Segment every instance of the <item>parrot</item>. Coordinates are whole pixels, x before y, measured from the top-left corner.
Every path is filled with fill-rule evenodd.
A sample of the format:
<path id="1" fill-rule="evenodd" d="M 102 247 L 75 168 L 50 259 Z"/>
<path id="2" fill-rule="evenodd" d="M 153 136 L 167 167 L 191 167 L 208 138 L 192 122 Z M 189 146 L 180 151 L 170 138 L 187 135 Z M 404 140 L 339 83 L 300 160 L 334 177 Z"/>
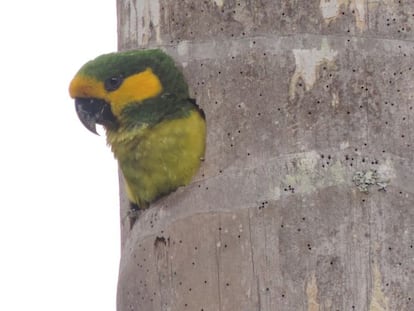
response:
<path id="1" fill-rule="evenodd" d="M 76 112 L 82 124 L 91 132 L 97 134 L 96 124 L 102 125 L 105 130 L 107 142 L 117 160 L 125 182 L 125 187 L 132 215 L 148 208 L 151 203 L 190 183 L 204 159 L 206 144 L 206 118 L 204 112 L 189 95 L 188 87 L 183 74 L 172 58 L 160 49 L 150 49 L 146 50 L 133 50 L 104 54 L 84 64 L 75 75 L 69 86 L 69 96 L 74 99 Z"/>

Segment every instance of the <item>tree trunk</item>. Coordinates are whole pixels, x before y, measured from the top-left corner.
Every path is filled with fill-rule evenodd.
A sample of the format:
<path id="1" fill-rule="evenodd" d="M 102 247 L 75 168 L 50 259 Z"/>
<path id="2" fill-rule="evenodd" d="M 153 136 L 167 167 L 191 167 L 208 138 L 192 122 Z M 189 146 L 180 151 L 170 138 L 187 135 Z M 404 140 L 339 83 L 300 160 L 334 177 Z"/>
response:
<path id="1" fill-rule="evenodd" d="M 126 200 L 122 204 L 122 252 L 118 290 L 118 311 L 169 311 L 336 310 L 414 310 L 414 179 L 413 175 L 414 77 L 414 7 L 412 1 L 335 0 L 307 1 L 270 0 L 206 0 L 118 0 L 119 49 L 161 48 L 169 53 L 183 69 L 193 96 L 206 113 L 208 134 L 205 162 L 192 184 L 153 204 L 129 230 Z"/>

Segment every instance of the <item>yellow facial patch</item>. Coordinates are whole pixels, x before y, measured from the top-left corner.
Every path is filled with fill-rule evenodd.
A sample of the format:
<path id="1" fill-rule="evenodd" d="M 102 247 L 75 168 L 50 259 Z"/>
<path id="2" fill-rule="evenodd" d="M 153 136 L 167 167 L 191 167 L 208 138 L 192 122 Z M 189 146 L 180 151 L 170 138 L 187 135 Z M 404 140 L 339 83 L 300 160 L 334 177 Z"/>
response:
<path id="1" fill-rule="evenodd" d="M 109 92 L 104 88 L 104 83 L 93 78 L 81 75 L 77 75 L 72 81 L 69 88 L 69 93 L 72 98 L 80 97 L 87 98 L 100 98 L 110 103 L 113 114 L 119 116 L 123 108 L 129 103 L 142 101 L 146 99 L 154 97 L 158 95 L 162 92 L 162 86 L 160 81 L 149 67 L 145 71 L 135 74 L 124 79 L 121 85 L 117 90 Z"/>
<path id="2" fill-rule="evenodd" d="M 123 82 L 119 89 L 112 92 L 107 93 L 107 99 L 111 104 L 112 112 L 118 116 L 127 103 L 136 102 L 142 101 L 146 99 L 154 97 L 160 94 L 162 90 L 162 86 L 160 81 L 150 68 L 147 68 L 145 71 L 135 74 L 126 78 Z"/>

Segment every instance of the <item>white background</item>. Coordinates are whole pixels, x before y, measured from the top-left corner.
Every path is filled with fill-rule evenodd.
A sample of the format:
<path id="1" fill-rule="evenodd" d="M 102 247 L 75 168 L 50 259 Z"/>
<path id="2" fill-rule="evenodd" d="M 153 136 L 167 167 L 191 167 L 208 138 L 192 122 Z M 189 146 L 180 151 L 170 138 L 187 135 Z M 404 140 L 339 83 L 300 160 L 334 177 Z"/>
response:
<path id="1" fill-rule="evenodd" d="M 24 0 L 20 1 L 3 1 L 0 5 L 0 185 L 0 310 L 8 311 L 21 310 L 57 311 L 115 310 L 115 303 L 118 267 L 120 253 L 118 188 L 117 165 L 103 137 L 96 136 L 86 130 L 77 119 L 73 101 L 68 94 L 68 86 L 73 76 L 83 63 L 101 54 L 116 51 L 116 0 L 70 0 L 64 1 Z"/>

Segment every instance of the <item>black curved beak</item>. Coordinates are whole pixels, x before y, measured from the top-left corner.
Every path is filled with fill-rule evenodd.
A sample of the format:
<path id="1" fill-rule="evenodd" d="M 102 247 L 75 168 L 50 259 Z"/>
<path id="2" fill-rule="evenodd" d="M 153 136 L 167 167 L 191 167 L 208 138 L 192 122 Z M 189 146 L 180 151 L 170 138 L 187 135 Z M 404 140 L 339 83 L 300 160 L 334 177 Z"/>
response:
<path id="1" fill-rule="evenodd" d="M 112 112 L 109 104 L 105 101 L 101 99 L 93 98 L 75 98 L 75 106 L 77 114 L 80 120 L 85 127 L 90 131 L 95 134 L 99 135 L 96 130 L 96 124 L 100 124 L 106 127 L 112 126 L 116 124 L 116 119 Z"/>

